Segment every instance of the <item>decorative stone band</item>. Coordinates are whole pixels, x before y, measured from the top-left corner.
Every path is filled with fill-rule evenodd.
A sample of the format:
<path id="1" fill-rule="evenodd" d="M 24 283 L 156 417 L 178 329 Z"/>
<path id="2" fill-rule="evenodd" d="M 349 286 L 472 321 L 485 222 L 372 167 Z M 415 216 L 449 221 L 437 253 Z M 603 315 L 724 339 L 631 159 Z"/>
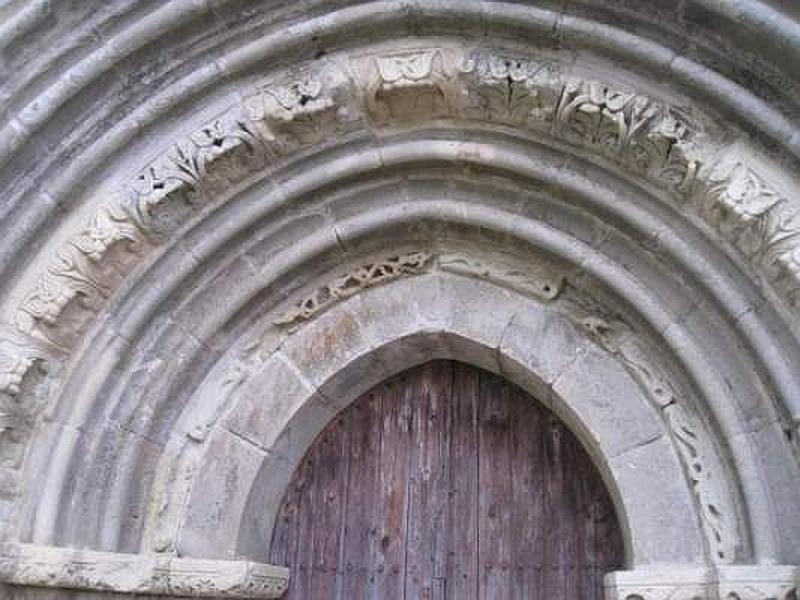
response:
<path id="1" fill-rule="evenodd" d="M 203 598 L 263 599 L 280 597 L 287 588 L 289 576 L 287 568 L 245 561 L 211 560 L 162 556 L 103 552 L 27 544 L 7 544 L 0 545 L 0 581 L 11 585 L 96 591 Z"/>
<path id="2" fill-rule="evenodd" d="M 779 565 L 749 565 L 745 566 L 726 566 L 707 569 L 692 567 L 653 567 L 627 571 L 619 571 L 611 573 L 605 577 L 606 600 L 796 600 L 800 578 L 800 567 Z"/>

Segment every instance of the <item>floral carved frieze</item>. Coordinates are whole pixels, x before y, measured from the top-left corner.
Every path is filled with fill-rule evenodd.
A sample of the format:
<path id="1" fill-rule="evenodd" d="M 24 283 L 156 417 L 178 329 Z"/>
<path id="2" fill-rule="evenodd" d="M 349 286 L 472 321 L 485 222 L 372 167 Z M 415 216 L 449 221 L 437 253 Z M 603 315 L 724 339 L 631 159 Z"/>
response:
<path id="1" fill-rule="evenodd" d="M 468 101 L 465 110 L 466 116 L 494 121 L 507 122 L 539 128 L 552 124 L 564 82 L 563 68 L 557 62 L 546 60 L 536 60 L 484 51 L 475 51 L 466 55 L 461 66 L 461 76 L 465 83 Z"/>
<path id="2" fill-rule="evenodd" d="M 764 178 L 742 162 L 734 160 L 721 162 L 708 174 L 705 193 L 698 195 L 697 202 L 700 213 L 726 239 L 744 255 L 782 296 L 793 310 L 800 307 L 800 216 L 793 202 L 771 186 Z"/>
<path id="3" fill-rule="evenodd" d="M 689 191 L 701 164 L 693 140 L 698 132 L 681 109 L 664 104 L 646 96 L 618 90 L 599 82 L 569 80 L 563 86 L 556 110 L 554 131 L 556 136 L 592 148 L 634 170 L 679 191 Z"/>
<path id="4" fill-rule="evenodd" d="M 216 118 L 185 138 L 177 141 L 172 148 L 158 157 L 141 171 L 126 187 L 126 207 L 142 228 L 152 235 L 162 236 L 173 232 L 202 207 L 211 194 L 238 182 L 264 165 L 265 153 L 260 141 L 244 118 L 233 112 Z"/>
<path id="5" fill-rule="evenodd" d="M 236 181 L 262 164 L 263 154 L 260 144 L 241 120 L 220 118 L 203 126 L 155 160 L 100 206 L 84 226 L 57 248 L 21 299 L 10 324 L 3 329 L 0 345 L 0 397 L 4 403 L 0 439 L 0 488 L 8 492 L 16 477 L 12 471 L 21 466 L 25 440 L 41 405 L 34 386 L 25 384 L 42 378 L 52 357 L 70 350 L 106 301 L 130 272 L 157 243 L 199 209 L 213 190 Z"/>
<path id="6" fill-rule="evenodd" d="M 478 259 L 459 252 L 444 252 L 435 254 L 427 251 L 416 251 L 405 254 L 390 257 L 364 265 L 352 270 L 315 290 L 272 322 L 278 326 L 295 325 L 313 318 L 333 304 L 368 288 L 408 276 L 419 274 L 434 269 L 475 278 L 488 280 L 526 295 L 545 300 L 554 300 L 562 290 L 565 280 L 562 274 L 553 269 L 531 265 L 524 269 L 518 268 L 506 261 L 482 258 Z"/>
<path id="7" fill-rule="evenodd" d="M 108 296 L 138 259 L 146 244 L 143 232 L 121 207 L 106 206 L 100 209 L 84 229 L 58 249 L 45 271 L 36 281 L 34 287 L 24 298 L 15 317 L 16 326 L 24 332 L 47 341 L 63 350 L 71 345 L 72 339 L 82 328 L 80 321 L 88 319 L 96 312 L 98 303 Z"/>

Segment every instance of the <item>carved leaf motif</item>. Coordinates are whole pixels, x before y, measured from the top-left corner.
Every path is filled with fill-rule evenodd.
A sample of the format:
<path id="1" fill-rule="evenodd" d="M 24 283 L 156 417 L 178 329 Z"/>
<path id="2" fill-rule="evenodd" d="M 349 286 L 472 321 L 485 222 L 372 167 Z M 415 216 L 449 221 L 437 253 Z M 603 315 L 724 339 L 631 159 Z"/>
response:
<path id="1" fill-rule="evenodd" d="M 142 230 L 158 235 L 169 232 L 178 227 L 195 212 L 218 182 L 236 183 L 261 164 L 261 146 L 245 121 L 233 117 L 216 119 L 197 130 L 154 161 L 137 175 L 128 187 L 129 209 Z"/>
<path id="2" fill-rule="evenodd" d="M 93 277 L 90 269 L 82 257 L 84 256 L 73 247 L 68 247 L 58 252 L 45 273 L 37 280 L 35 288 L 26 296 L 21 305 L 17 317 L 17 323 L 20 328 L 28 333 L 36 333 L 37 322 L 41 322 L 49 326 L 55 326 L 59 316 L 73 300 L 81 301 L 94 295 L 104 296 L 108 294 L 107 288 Z M 89 310 L 89 306 L 84 303 L 83 307 Z"/>
<path id="3" fill-rule="evenodd" d="M 363 81 L 364 98 L 367 112 L 373 119 L 382 120 L 393 118 L 403 120 L 420 116 L 431 117 L 452 115 L 455 111 L 456 99 L 459 90 L 454 86 L 454 66 L 447 52 L 440 48 L 427 48 L 371 57 L 360 70 Z"/>
<path id="4" fill-rule="evenodd" d="M 265 87 L 246 99 L 245 103 L 256 133 L 260 135 L 271 152 L 280 155 L 302 146 L 326 141 L 338 131 L 346 119 L 340 111 L 341 106 L 340 99 L 345 80 L 342 74 L 332 71 L 318 74 L 308 73 L 288 83 L 275 83 Z"/>
<path id="5" fill-rule="evenodd" d="M 20 393 L 23 381 L 27 374 L 34 368 L 44 368 L 45 357 L 43 352 L 31 342 L 19 341 L 4 337 L 0 342 L 0 394 L 6 394 L 13 397 Z"/>
<path id="6" fill-rule="evenodd" d="M 466 87 L 470 103 L 466 111 L 478 111 L 479 116 L 495 121 L 533 124 L 552 120 L 561 85 L 561 68 L 553 62 L 531 60 L 524 58 L 497 55 L 493 52 L 477 51 L 468 55 L 464 60 L 460 69 L 462 74 L 467 77 Z"/>
<path id="7" fill-rule="evenodd" d="M 794 210 L 791 202 L 767 184 L 765 180 L 750 168 L 738 162 L 732 164 L 722 163 L 709 174 L 707 188 L 707 204 L 701 207 L 701 215 L 744 255 L 748 261 L 759 269 L 785 298 L 789 306 L 795 308 L 800 300 L 800 215 Z"/>
<path id="8" fill-rule="evenodd" d="M 413 85 L 431 76 L 434 60 L 441 52 L 437 49 L 420 51 L 377 57 L 374 60 L 383 83 L 381 84 L 390 86 L 399 85 Z"/>
<path id="9" fill-rule="evenodd" d="M 117 242 L 127 242 L 130 250 L 135 252 L 136 245 L 142 241 L 140 230 L 131 222 L 125 214 L 119 214 L 106 206 L 100 209 L 86 228 L 70 241 L 79 251 L 95 263 L 101 262 L 105 254 Z"/>
<path id="10" fill-rule="evenodd" d="M 694 155 L 692 140 L 693 133 L 687 119 L 675 108 L 656 102 L 648 97 L 619 91 L 594 81 L 571 80 L 564 85 L 556 113 L 555 134 L 570 141 L 592 146 L 625 165 L 683 192 L 691 187 L 699 167 Z"/>
<path id="11" fill-rule="evenodd" d="M 677 442 L 678 449 L 699 505 L 701 517 L 711 549 L 716 561 L 729 562 L 735 557 L 735 539 L 731 533 L 730 515 L 724 510 L 723 495 L 709 468 L 708 450 L 704 441 L 699 434 L 699 430 L 681 404 L 677 403 L 665 408 L 665 414 L 671 433 Z"/>

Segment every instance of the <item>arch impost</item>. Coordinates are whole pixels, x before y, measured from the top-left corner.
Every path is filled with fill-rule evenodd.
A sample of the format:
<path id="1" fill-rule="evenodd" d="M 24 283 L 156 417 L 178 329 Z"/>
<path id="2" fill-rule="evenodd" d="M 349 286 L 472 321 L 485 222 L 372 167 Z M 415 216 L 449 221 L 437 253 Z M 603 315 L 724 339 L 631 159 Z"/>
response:
<path id="1" fill-rule="evenodd" d="M 608 574 L 605 579 L 606 600 L 714 600 L 718 599 L 733 600 L 794 600 L 800 580 L 800 567 L 785 565 L 736 565 L 707 568 L 690 565 L 661 565 L 626 571 L 619 571 Z"/>
<path id="2" fill-rule="evenodd" d="M 176 597 L 247 599 L 279 598 L 288 586 L 289 570 L 283 567 L 240 560 L 217 560 L 95 551 L 33 544 L 7 543 L 0 547 L 0 582 L 15 586 L 142 594 Z"/>

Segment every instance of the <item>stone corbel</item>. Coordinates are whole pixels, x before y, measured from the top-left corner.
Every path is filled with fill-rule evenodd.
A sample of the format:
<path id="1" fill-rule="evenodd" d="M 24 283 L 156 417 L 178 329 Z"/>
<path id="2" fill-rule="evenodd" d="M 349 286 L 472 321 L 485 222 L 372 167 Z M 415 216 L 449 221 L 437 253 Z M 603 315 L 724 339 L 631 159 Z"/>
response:
<path id="1" fill-rule="evenodd" d="M 800 568 L 795 566 L 775 565 L 737 565 L 710 568 L 683 566 L 656 566 L 628 571 L 619 571 L 608 574 L 605 579 L 606 600 L 796 600 L 800 576 Z"/>
<path id="2" fill-rule="evenodd" d="M 246 561 L 181 558 L 163 555 L 128 554 L 25 544 L 8 543 L 0 546 L 0 582 L 16 586 L 155 595 L 175 597 L 249 599 L 279 598 L 288 586 L 289 572 L 287 568 Z"/>

